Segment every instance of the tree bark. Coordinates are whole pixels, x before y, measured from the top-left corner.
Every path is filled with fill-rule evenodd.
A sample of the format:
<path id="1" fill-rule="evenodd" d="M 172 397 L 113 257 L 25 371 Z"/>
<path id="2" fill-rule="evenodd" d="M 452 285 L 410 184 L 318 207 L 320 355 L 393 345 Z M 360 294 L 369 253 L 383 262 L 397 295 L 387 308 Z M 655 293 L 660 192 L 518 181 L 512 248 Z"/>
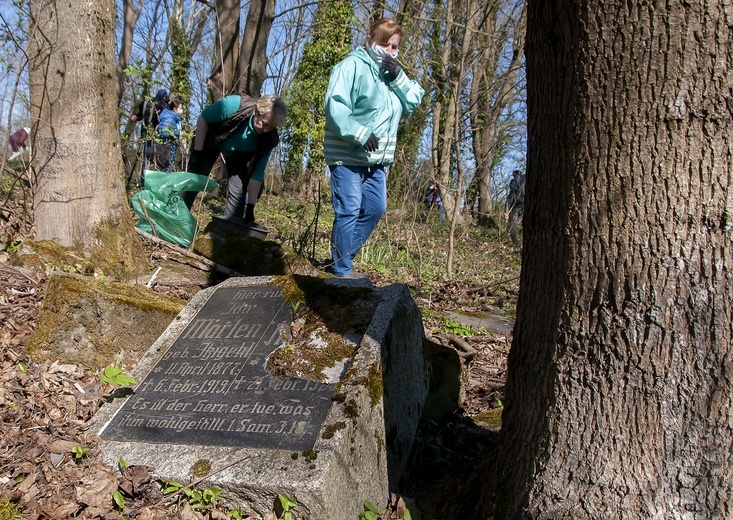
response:
<path id="1" fill-rule="evenodd" d="M 216 0 L 217 26 L 217 56 L 209 83 L 213 99 L 217 100 L 225 96 L 244 92 L 256 97 L 260 97 L 262 84 L 266 78 L 266 69 L 267 63 L 266 48 L 274 16 L 275 0 L 260 0 L 250 3 L 249 9 L 241 44 L 239 40 L 240 4 L 235 0 Z"/>
<path id="2" fill-rule="evenodd" d="M 521 285 L 514 338 L 510 358 L 494 500 L 496 518 L 730 518 L 733 514 L 733 314 L 732 310 L 733 148 L 730 141 L 733 73 L 727 61 L 732 52 L 730 3 L 714 2 L 591 0 L 577 2 L 555 1 L 529 3 L 527 41 L 529 144 Z"/>
<path id="3" fill-rule="evenodd" d="M 137 270 L 142 249 L 134 231 L 125 192 L 116 114 L 117 110 L 114 37 L 115 17 L 115 2 L 111 0 L 82 0 L 62 4 L 47 0 L 32 0 L 30 4 L 33 36 L 29 73 L 34 141 L 34 155 L 32 163 L 37 178 L 34 195 L 34 207 L 37 239 L 54 241 L 63 246 L 76 247 L 114 267 L 117 275 Z"/>
<path id="4" fill-rule="evenodd" d="M 275 0 L 258 0 L 251 2 L 247 17 L 239 55 L 238 74 L 238 81 L 237 86 L 239 90 L 255 97 L 262 95 L 261 88 L 267 76 L 267 60 L 266 49 L 275 13 Z"/>
<path id="5" fill-rule="evenodd" d="M 124 70 L 128 67 L 132 50 L 135 28 L 142 9 L 142 0 L 138 0 L 137 4 L 132 0 L 122 0 L 122 17 L 123 21 L 122 34 L 120 45 L 120 50 L 115 71 L 117 78 L 117 101 L 119 106 L 122 99 L 125 86 L 125 75 Z"/>
<path id="6" fill-rule="evenodd" d="M 434 55 L 430 57 L 437 63 L 434 78 L 437 94 L 433 109 L 431 154 L 435 171 L 435 179 L 440 189 L 441 199 L 448 218 L 453 218 L 455 205 L 460 201 L 460 185 L 454 192 L 451 188 L 456 184 L 451 182 L 454 164 L 452 154 L 454 149 L 455 125 L 460 124 L 460 118 L 457 112 L 460 94 L 460 84 L 463 76 L 459 66 L 453 62 L 457 55 L 451 51 L 456 48 L 462 48 L 465 40 L 465 31 L 456 29 L 454 0 L 448 0 L 443 7 L 443 16 L 436 19 L 444 19 L 444 23 L 435 23 L 432 37 L 436 43 L 433 45 Z M 443 42 L 451 42 L 450 45 Z"/>
<path id="7" fill-rule="evenodd" d="M 239 60 L 239 43 L 240 3 L 236 0 L 215 0 L 216 26 L 216 36 L 215 41 L 216 47 L 213 68 L 208 85 L 214 102 L 235 92 L 235 84 L 237 77 L 237 64 Z"/>

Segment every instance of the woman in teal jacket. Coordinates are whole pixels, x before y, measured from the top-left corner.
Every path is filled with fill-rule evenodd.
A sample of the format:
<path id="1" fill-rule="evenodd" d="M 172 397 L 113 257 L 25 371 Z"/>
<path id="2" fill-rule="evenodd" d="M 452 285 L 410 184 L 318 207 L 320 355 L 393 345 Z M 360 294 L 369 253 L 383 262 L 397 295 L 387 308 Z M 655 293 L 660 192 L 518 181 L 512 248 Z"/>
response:
<path id="1" fill-rule="evenodd" d="M 387 205 L 385 168 L 393 162 L 395 153 L 397 130 L 400 119 L 411 114 L 421 102 L 424 91 L 415 81 L 409 79 L 397 61 L 398 49 L 404 34 L 401 25 L 390 19 L 381 19 L 372 24 L 365 46 L 356 49 L 334 67 L 330 77 L 325 103 L 326 126 L 324 148 L 325 158 L 331 174 L 332 202 L 335 215 L 331 240 L 333 264 L 333 272 L 336 276 L 361 277 L 358 273 L 352 272 L 353 259 L 366 241 L 386 210 Z"/>
<path id="2" fill-rule="evenodd" d="M 227 197 L 224 214 L 226 218 L 244 218 L 244 223 L 256 227 L 254 209 L 264 177 L 266 166 L 272 150 L 279 144 L 278 128 L 284 124 L 288 109 L 284 101 L 275 95 L 265 95 L 256 99 L 244 94 L 227 96 L 211 104 L 204 109 L 198 119 L 187 171 L 207 176 L 221 153 L 226 157 L 225 165 L 228 178 Z M 190 209 L 196 196 L 196 192 L 184 192 L 182 197 Z"/>

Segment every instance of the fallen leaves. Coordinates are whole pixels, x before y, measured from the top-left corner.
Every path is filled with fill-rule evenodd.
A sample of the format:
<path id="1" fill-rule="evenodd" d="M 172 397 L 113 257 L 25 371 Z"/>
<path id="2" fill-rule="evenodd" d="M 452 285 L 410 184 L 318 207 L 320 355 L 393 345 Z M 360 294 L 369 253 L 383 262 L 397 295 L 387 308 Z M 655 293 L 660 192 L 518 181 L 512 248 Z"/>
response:
<path id="1" fill-rule="evenodd" d="M 98 376 L 77 365 L 53 363 L 36 364 L 28 360 L 21 348 L 32 332 L 48 278 L 45 271 L 23 270 L 6 265 L 7 254 L 0 252 L 0 469 L 0 499 L 10 500 L 21 508 L 25 520 L 68 518 L 120 520 L 125 516 L 139 520 L 226 520 L 226 512 L 216 508 L 198 511 L 185 502 L 164 500 L 151 468 L 143 466 L 128 466 L 115 471 L 103 462 L 97 439 L 86 434 L 87 422 L 97 410 L 103 398 Z M 466 354 L 464 361 L 471 360 L 467 378 L 464 411 L 469 415 L 485 410 L 502 395 L 509 338 L 502 336 L 450 337 L 443 335 L 448 344 Z M 456 299 L 470 300 L 472 292 L 459 284 L 447 284 L 427 303 L 433 310 L 456 308 Z M 393 495 L 385 517 L 391 520 L 401 519 L 408 504 L 406 498 Z M 113 497 L 116 491 L 123 497 L 124 507 L 117 505 Z M 441 494 L 435 487 L 431 490 L 437 501 Z M 440 489 L 445 497 L 450 495 L 450 489 Z M 275 515 L 271 513 L 264 518 L 275 520 Z"/>

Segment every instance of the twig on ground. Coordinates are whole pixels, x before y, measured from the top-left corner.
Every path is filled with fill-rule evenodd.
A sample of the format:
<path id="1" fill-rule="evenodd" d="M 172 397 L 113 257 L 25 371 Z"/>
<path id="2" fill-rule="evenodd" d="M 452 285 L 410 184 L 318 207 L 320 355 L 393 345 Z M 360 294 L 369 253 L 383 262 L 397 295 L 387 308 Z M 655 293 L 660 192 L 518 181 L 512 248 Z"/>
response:
<path id="1" fill-rule="evenodd" d="M 12 267 L 7 265 L 0 265 L 0 271 L 4 272 L 23 277 L 32 282 L 37 284 L 39 282 L 29 276 L 18 269 Z"/>
<path id="2" fill-rule="evenodd" d="M 511 278 L 505 279 L 494 283 L 471 288 L 470 289 L 466 289 L 463 291 L 467 294 L 477 292 L 508 283 L 519 279 L 521 276 L 516 276 Z"/>
<path id="3" fill-rule="evenodd" d="M 228 275 L 237 276 L 241 276 L 239 273 L 215 262 L 207 258 L 175 245 L 161 239 L 139 229 L 140 228 L 135 228 L 137 233 L 147 239 L 152 241 L 157 244 L 165 246 L 174 251 L 184 256 L 186 256 L 199 262 L 208 268 L 211 268 Z M 206 270 L 205 268 L 201 270 Z"/>
<path id="4" fill-rule="evenodd" d="M 472 347 L 464 340 L 460 337 L 454 334 L 446 333 L 447 334 L 433 336 L 433 339 L 440 343 L 442 346 L 453 347 L 457 350 L 459 357 L 467 361 L 471 360 L 477 355 L 477 350 Z"/>
<path id="5" fill-rule="evenodd" d="M 162 268 L 159 266 L 156 270 L 154 274 L 152 275 L 150 279 L 146 285 L 146 287 L 150 288 L 155 279 L 160 272 Z"/>
<path id="6" fill-rule="evenodd" d="M 174 497 L 180 494 L 183 494 L 183 489 L 192 489 L 200 483 L 214 475 L 231 467 L 245 461 L 252 457 L 248 455 L 237 459 L 230 463 L 213 470 L 206 475 L 197 479 L 190 484 L 179 489 L 171 494 L 164 497 L 154 505 L 158 506 L 164 503 L 170 501 Z"/>
<path id="7" fill-rule="evenodd" d="M 156 238 L 158 237 L 156 229 L 154 224 L 152 220 L 149 216 L 145 205 L 141 198 L 139 201 L 144 213 L 147 220 L 151 227 L 152 232 L 153 230 L 153 234 Z"/>

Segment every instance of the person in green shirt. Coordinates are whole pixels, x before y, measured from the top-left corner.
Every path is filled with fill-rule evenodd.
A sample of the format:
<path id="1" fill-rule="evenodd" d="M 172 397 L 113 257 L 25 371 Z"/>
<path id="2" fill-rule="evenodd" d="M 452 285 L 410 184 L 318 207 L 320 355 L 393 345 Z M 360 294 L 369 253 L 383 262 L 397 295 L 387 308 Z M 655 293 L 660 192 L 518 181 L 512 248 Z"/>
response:
<path id="1" fill-rule="evenodd" d="M 228 181 L 227 197 L 224 218 L 243 217 L 246 224 L 255 225 L 254 208 L 260 193 L 265 171 L 271 152 L 280 143 L 277 128 L 282 126 L 287 116 L 287 104 L 277 96 L 270 95 L 254 98 L 244 94 L 227 96 L 211 104 L 204 109 L 198 119 L 187 171 L 208 176 L 219 155 L 223 155 Z M 197 192 L 184 192 L 182 196 L 190 210 Z"/>

